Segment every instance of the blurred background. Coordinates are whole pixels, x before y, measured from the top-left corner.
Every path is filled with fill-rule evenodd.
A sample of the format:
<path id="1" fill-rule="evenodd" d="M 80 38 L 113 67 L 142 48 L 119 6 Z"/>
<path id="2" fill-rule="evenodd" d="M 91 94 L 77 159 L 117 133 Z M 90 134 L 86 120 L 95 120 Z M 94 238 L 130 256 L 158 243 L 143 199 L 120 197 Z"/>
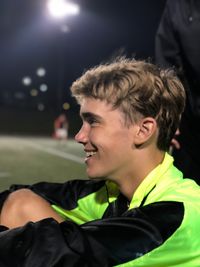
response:
<path id="1" fill-rule="evenodd" d="M 70 85 L 87 69 L 111 58 L 121 53 L 140 59 L 154 58 L 154 41 L 156 32 L 164 6 L 165 0 L 64 0 L 0 0 L 0 7 L 0 148 L 0 189 L 14 182 L 34 182 L 40 180 L 65 180 L 66 176 L 70 178 L 84 177 L 84 164 L 71 159 L 53 154 L 43 150 L 47 148 L 74 156 L 81 157 L 83 151 L 72 140 L 81 123 L 78 115 L 79 109 L 74 100 L 70 95 Z M 64 113 L 67 117 L 69 127 L 68 132 L 68 140 L 56 140 L 52 138 L 54 127 L 54 121 L 60 113 Z"/>

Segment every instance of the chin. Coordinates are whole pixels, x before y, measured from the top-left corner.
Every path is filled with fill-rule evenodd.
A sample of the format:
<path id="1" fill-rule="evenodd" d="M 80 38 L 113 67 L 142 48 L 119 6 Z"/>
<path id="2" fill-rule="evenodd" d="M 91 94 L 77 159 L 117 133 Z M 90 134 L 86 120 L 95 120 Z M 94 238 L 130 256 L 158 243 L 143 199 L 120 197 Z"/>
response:
<path id="1" fill-rule="evenodd" d="M 88 176 L 89 179 L 92 180 L 99 181 L 106 180 L 106 178 L 104 177 L 92 177 Z"/>
<path id="2" fill-rule="evenodd" d="M 98 172 L 94 172 L 92 173 L 91 171 L 87 171 L 87 175 L 89 179 L 101 180 L 106 178 L 105 177 L 105 176 L 101 174 L 96 173 Z"/>

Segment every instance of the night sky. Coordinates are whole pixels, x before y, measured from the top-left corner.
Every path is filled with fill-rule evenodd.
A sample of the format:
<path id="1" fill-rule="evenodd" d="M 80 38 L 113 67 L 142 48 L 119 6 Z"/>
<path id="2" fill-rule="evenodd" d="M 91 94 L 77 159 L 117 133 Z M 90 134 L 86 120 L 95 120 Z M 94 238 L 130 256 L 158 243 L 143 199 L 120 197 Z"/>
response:
<path id="1" fill-rule="evenodd" d="M 76 16 L 71 16 L 64 19 L 57 20 L 50 17 L 46 7 L 47 1 L 41 0 L 0 0 L 0 71 L 1 75 L 0 82 L 0 108 L 9 109 L 19 109 L 41 111 L 50 111 L 61 112 L 63 102 L 69 102 L 73 108 L 74 103 L 71 99 L 69 89 L 72 82 L 81 75 L 84 70 L 101 62 L 105 61 L 122 52 L 128 56 L 134 56 L 141 59 L 151 58 L 154 59 L 154 43 L 155 35 L 164 6 L 166 0 L 84 0 L 72 1 L 80 5 L 80 14 Z M 28 86 L 22 85 L 22 77 L 28 76 L 32 79 L 32 83 Z M 46 68 L 46 75 L 40 78 L 35 71 L 40 67 Z M 47 91 L 41 92 L 39 88 L 41 84 L 45 84 L 49 87 Z M 38 92 L 33 97 L 32 92 Z"/>

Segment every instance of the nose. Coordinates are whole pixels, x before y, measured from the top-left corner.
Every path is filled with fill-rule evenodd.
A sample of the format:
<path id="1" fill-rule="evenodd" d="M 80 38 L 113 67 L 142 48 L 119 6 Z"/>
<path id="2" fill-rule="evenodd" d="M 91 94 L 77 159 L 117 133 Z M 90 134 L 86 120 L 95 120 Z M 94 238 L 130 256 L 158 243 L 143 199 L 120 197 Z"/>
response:
<path id="1" fill-rule="evenodd" d="M 77 134 L 75 135 L 75 139 L 78 143 L 85 144 L 88 142 L 88 130 L 86 126 L 86 125 L 83 124 L 81 128 Z"/>

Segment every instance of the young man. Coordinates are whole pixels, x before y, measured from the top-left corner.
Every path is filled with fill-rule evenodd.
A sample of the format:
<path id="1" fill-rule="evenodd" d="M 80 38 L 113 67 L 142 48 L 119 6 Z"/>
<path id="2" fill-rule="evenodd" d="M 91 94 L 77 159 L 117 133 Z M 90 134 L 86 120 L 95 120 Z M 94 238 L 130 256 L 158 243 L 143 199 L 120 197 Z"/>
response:
<path id="1" fill-rule="evenodd" d="M 189 179 L 183 179 L 181 172 L 173 166 L 173 158 L 167 153 L 172 138 L 179 125 L 185 102 L 185 94 L 181 83 L 171 71 L 164 71 L 149 63 L 121 58 L 112 63 L 99 66 L 88 71 L 72 85 L 71 91 L 80 104 L 80 114 L 83 121 L 83 125 L 75 139 L 84 146 L 86 170 L 90 180 L 77 180 L 59 184 L 41 183 L 21 189 L 24 186 L 12 186 L 10 190 L 1 194 L 2 211 L 1 216 L 2 231 L 0 235 L 0 262 L 6 266 L 40 266 L 146 266 L 158 267 L 163 266 L 200 267 L 200 190 L 196 183 Z"/>

